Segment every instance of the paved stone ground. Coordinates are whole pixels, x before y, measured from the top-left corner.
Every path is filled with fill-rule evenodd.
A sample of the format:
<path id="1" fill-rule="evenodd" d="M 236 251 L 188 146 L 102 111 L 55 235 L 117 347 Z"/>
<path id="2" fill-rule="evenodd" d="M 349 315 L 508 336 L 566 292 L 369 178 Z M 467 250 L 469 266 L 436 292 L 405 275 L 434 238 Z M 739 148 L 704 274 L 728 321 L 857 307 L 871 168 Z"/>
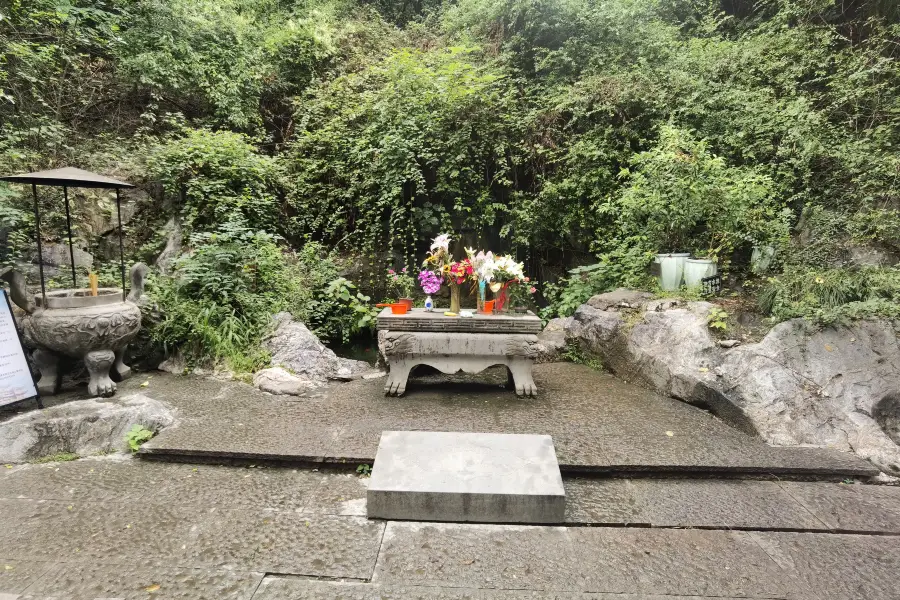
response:
<path id="1" fill-rule="evenodd" d="M 315 398 L 298 398 L 267 395 L 246 384 L 160 374 L 137 376 L 119 387 L 122 394 L 134 389 L 175 406 L 180 424 L 166 430 L 144 447 L 143 451 L 162 456 L 202 456 L 292 460 L 310 462 L 372 462 L 383 429 L 550 434 L 553 438 L 561 467 L 566 473 L 585 472 L 610 473 L 630 471 L 843 476 L 870 476 L 879 472 L 869 463 L 851 455 L 827 449 L 770 447 L 759 439 L 738 432 L 705 411 L 623 382 L 613 376 L 569 363 L 536 365 L 534 377 L 541 391 L 538 399 L 520 399 L 504 388 L 505 374 L 496 370 L 478 378 L 437 376 L 412 378 L 407 395 L 399 399 L 383 396 L 383 378 L 334 385 Z M 70 392 L 50 401 L 59 402 L 76 396 Z"/>
<path id="2" fill-rule="evenodd" d="M 254 600 L 347 599 L 367 600 L 425 598 L 508 600 L 523 598 L 662 600 L 710 598 L 855 599 L 876 600 L 897 598 L 896 575 L 900 566 L 900 487 L 814 482 L 665 479 L 567 479 L 567 525 L 562 527 L 479 525 L 370 521 L 365 518 L 366 479 L 348 473 L 285 468 L 237 467 L 156 462 L 115 455 L 61 463 L 0 467 L 0 600 L 202 598 Z"/>

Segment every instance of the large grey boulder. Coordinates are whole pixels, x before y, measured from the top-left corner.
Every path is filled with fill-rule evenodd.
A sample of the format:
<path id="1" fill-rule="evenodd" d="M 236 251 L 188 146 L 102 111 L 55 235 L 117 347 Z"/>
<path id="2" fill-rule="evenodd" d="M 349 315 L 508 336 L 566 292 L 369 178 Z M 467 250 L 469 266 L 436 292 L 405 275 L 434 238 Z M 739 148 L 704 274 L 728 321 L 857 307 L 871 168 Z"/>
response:
<path id="1" fill-rule="evenodd" d="M 301 322 L 294 320 L 289 312 L 282 312 L 273 316 L 273 328 L 263 341 L 263 346 L 271 355 L 271 364 L 282 369 L 296 380 L 306 381 L 310 389 L 324 385 L 330 380 L 350 381 L 372 371 L 372 366 L 365 362 L 337 357 L 333 351 L 327 347 Z M 264 379 L 271 381 L 271 374 L 267 374 Z M 290 385 L 300 385 L 295 380 Z M 278 378 L 284 379 L 279 373 Z"/>
<path id="2" fill-rule="evenodd" d="M 643 384 L 684 401 L 710 408 L 722 418 L 748 433 L 757 433 L 773 445 L 829 447 L 858 454 L 892 475 L 900 475 L 900 348 L 897 341 L 900 324 L 887 321 L 861 321 L 845 326 L 817 327 L 798 319 L 776 325 L 761 342 L 723 348 L 710 333 L 707 322 L 710 303 L 672 300 L 645 300 L 634 309 L 600 295 L 579 308 L 566 328 L 567 339 L 601 358 L 602 363 L 622 378 Z"/>
<path id="3" fill-rule="evenodd" d="M 175 417 L 168 405 L 143 394 L 138 393 L 108 400 L 94 399 L 74 401 L 41 410 L 36 410 L 10 418 L 0 424 L 0 462 L 22 462 L 62 453 L 73 453 L 83 456 L 127 448 L 124 435 L 136 423 L 156 432 L 172 424 Z"/>

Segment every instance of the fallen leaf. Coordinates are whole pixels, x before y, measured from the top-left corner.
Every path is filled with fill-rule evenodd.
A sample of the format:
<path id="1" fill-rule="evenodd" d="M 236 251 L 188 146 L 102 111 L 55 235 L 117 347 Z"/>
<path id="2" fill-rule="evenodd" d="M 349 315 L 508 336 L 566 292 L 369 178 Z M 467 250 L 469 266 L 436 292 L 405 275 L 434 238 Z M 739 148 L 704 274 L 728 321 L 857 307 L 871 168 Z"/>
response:
<path id="1" fill-rule="evenodd" d="M 6 463 L 5 468 L 10 469 L 14 468 L 13 467 L 13 465 L 9 464 L 7 464 Z"/>
<path id="2" fill-rule="evenodd" d="M 149 386 L 149 381 L 146 381 L 142 383 L 141 382 L 140 387 L 144 388 Z"/>
<path id="3" fill-rule="evenodd" d="M 674 432 L 670 431 L 667 431 L 665 432 L 667 436 L 672 437 L 674 436 Z"/>
<path id="4" fill-rule="evenodd" d="M 161 586 L 158 584 L 154 584 L 145 588 L 145 591 L 150 592 L 150 593 L 155 592 L 159 590 Z"/>
<path id="5" fill-rule="evenodd" d="M 701 367 L 697 370 L 700 372 L 704 373 L 709 371 L 709 369 L 705 367 Z"/>
<path id="6" fill-rule="evenodd" d="M 310 522 L 308 521 L 306 521 L 305 524 L 306 527 L 310 527 Z"/>
<path id="7" fill-rule="evenodd" d="M 72 510 L 74 509 L 73 505 L 70 505 L 66 508 L 71 511 Z"/>
<path id="8" fill-rule="evenodd" d="M 14 568 L 14 566 L 7 564 L 5 566 L 4 564 L 4 569 L 7 570 L 13 570 Z"/>
<path id="9" fill-rule="evenodd" d="M 462 561 L 462 564 L 466 565 L 470 565 L 474 564 L 475 560 L 473 559 L 468 559 L 470 560 L 466 560 Z"/>
<path id="10" fill-rule="evenodd" d="M 824 348 L 825 348 L 826 351 L 831 352 L 834 350 L 834 347 L 829 344 L 825 344 Z"/>

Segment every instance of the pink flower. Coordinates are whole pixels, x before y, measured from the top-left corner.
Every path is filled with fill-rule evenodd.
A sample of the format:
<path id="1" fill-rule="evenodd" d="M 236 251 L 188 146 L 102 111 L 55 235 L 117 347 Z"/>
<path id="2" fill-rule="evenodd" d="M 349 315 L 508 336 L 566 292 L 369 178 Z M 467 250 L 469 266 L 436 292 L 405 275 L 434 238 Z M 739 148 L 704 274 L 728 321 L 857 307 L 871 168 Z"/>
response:
<path id="1" fill-rule="evenodd" d="M 531 286 L 529 292 L 532 294 L 536 293 L 537 289 L 535 288 L 537 287 Z M 527 282 L 527 279 L 526 280 Z"/>

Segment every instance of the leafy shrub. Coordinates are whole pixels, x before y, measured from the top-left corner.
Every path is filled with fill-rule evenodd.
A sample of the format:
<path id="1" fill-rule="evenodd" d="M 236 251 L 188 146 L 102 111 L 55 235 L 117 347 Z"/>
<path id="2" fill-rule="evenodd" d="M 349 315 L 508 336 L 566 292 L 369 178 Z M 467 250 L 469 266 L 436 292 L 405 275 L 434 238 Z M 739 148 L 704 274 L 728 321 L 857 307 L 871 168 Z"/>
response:
<path id="1" fill-rule="evenodd" d="M 758 174 L 751 169 L 728 166 L 723 158 L 713 155 L 704 140 L 696 140 L 689 132 L 665 125 L 661 130 L 659 144 L 651 150 L 635 154 L 622 174 L 629 181 L 620 196 L 602 205 L 599 211 L 614 218 L 618 226 L 620 239 L 645 240 L 647 250 L 660 252 L 691 251 L 700 256 L 721 256 L 727 258 L 734 247 L 746 240 L 760 245 L 777 241 L 780 245 L 788 237 L 787 222 L 779 217 L 782 209 L 772 200 L 772 183 L 767 176 Z"/>
<path id="2" fill-rule="evenodd" d="M 148 167 L 151 176 L 162 183 L 165 191 L 182 214 L 185 226 L 199 231 L 213 230 L 221 223 L 241 222 L 251 229 L 261 229 L 273 233 L 281 230 L 278 199 L 281 187 L 281 170 L 276 160 L 258 153 L 247 137 L 236 133 L 198 129 L 185 129 L 184 135 L 161 144 L 149 158 Z"/>
<path id="3" fill-rule="evenodd" d="M 354 336 L 364 333 L 371 334 L 375 326 L 378 309 L 372 305 L 370 297 L 359 292 L 354 284 L 343 277 L 339 277 L 326 285 L 316 296 L 312 302 L 309 313 L 309 324 L 312 331 L 324 339 L 346 343 Z"/>
<path id="4" fill-rule="evenodd" d="M 543 295 L 549 304 L 541 312 L 543 318 L 547 319 L 557 316 L 568 316 L 574 313 L 576 309 L 594 295 L 607 292 L 619 287 L 640 288 L 648 287 L 651 282 L 648 269 L 654 253 L 633 248 L 609 253 L 600 256 L 600 263 L 576 268 L 569 271 L 569 276 L 556 284 L 544 284 Z"/>
<path id="5" fill-rule="evenodd" d="M 802 317 L 824 324 L 859 318 L 876 317 L 886 317 L 895 318 L 900 316 L 900 268 L 888 269 L 870 267 L 856 270 L 846 269 L 800 269 L 788 270 L 778 277 L 771 278 L 761 292 L 758 299 L 761 310 L 778 321 L 798 317 Z"/>
<path id="6" fill-rule="evenodd" d="M 190 241 L 194 249 L 177 260 L 173 277 L 159 277 L 151 291 L 164 316 L 151 332 L 151 337 L 168 351 L 178 348 L 191 360 L 224 360 L 237 371 L 251 370 L 265 363 L 268 357 L 259 349 L 259 341 L 268 326 L 272 314 L 284 308 L 292 290 L 292 282 L 285 260 L 272 235 L 261 232 L 253 232 L 238 224 L 227 224 L 214 233 L 195 233 Z"/>

